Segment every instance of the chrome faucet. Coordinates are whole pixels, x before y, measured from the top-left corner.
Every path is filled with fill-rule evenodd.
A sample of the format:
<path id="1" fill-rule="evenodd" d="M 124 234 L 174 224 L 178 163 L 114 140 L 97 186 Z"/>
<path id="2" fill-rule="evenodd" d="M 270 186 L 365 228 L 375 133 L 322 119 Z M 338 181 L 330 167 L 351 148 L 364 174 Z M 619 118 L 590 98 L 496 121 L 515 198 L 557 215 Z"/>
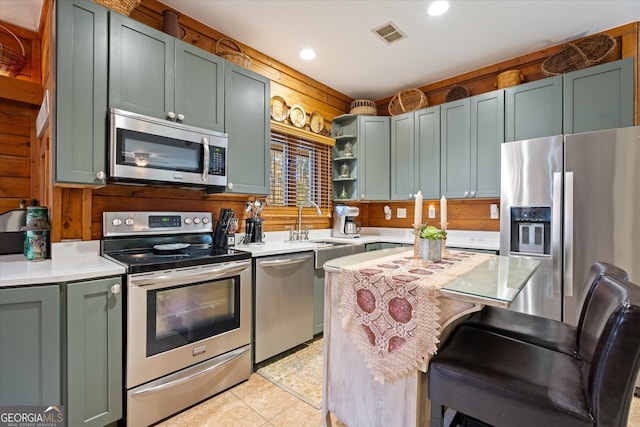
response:
<path id="1" fill-rule="evenodd" d="M 298 206 L 299 209 L 298 214 L 298 230 L 291 230 L 290 240 L 308 240 L 308 227 L 303 232 L 302 227 L 302 209 L 305 207 L 315 207 L 317 215 L 321 217 L 322 213 L 320 207 L 314 202 L 310 200 L 299 205 Z"/>

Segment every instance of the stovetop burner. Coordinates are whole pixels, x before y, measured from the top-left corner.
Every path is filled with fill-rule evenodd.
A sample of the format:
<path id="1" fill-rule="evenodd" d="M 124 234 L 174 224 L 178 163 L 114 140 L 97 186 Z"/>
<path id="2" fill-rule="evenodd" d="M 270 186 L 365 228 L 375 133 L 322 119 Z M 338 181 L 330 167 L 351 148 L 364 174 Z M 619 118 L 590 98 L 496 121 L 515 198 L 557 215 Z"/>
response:
<path id="1" fill-rule="evenodd" d="M 231 248 L 225 249 L 214 246 L 210 213 L 182 212 L 105 212 L 103 216 L 104 232 L 105 236 L 101 243 L 101 254 L 106 257 L 126 267 L 128 273 L 139 273 L 236 261 L 250 259 L 252 254 Z"/>

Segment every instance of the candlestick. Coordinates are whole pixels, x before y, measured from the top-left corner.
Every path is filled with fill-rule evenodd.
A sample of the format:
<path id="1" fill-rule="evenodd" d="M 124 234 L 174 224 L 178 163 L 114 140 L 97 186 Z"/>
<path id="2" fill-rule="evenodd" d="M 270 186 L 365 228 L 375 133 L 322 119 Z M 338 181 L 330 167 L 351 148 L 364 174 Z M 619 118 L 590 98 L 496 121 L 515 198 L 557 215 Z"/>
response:
<path id="1" fill-rule="evenodd" d="M 446 248 L 446 238 L 442 240 L 442 242 L 441 257 L 444 258 L 445 256 L 449 256 L 449 253 Z M 446 233 L 446 228 L 447 230 L 448 223 L 441 223 L 441 229 L 445 231 Z"/>
<path id="2" fill-rule="evenodd" d="M 414 223 L 414 225 L 416 224 L 421 225 L 422 223 L 422 211 L 423 197 L 421 191 L 418 191 L 418 192 L 415 197 Z"/>
<path id="3" fill-rule="evenodd" d="M 420 245 L 420 238 L 419 233 L 420 235 L 421 224 L 417 223 L 413 224 L 414 234 L 413 255 L 412 259 L 408 263 L 409 265 L 414 266 L 421 266 L 423 267 L 427 265 L 427 261 L 419 257 Z"/>
<path id="4" fill-rule="evenodd" d="M 444 194 L 441 198 L 440 203 L 440 210 L 441 224 L 446 224 L 447 222 L 447 200 Z"/>

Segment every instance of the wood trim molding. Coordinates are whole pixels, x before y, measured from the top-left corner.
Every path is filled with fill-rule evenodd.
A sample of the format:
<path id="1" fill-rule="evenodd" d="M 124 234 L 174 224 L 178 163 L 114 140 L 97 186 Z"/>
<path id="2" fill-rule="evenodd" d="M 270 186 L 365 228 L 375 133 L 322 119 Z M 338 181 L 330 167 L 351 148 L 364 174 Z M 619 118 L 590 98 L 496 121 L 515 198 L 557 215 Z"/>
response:
<path id="1" fill-rule="evenodd" d="M 275 121 L 271 120 L 271 129 L 285 134 L 302 138 L 308 141 L 310 141 L 325 145 L 334 146 L 335 144 L 335 140 L 331 138 L 291 126 Z"/>
<path id="2" fill-rule="evenodd" d="M 9 100 L 21 102 L 34 105 L 40 105 L 42 101 L 44 92 L 41 84 L 30 81 L 17 79 L 6 76 L 0 76 L 0 97 Z"/>

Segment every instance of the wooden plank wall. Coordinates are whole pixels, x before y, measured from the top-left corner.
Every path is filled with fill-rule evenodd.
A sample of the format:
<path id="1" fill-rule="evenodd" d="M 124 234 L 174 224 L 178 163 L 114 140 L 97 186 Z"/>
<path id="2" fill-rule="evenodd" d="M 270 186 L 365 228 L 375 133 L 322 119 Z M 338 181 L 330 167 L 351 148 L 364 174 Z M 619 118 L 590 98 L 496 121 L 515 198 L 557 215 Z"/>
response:
<path id="1" fill-rule="evenodd" d="M 51 124 L 47 129 L 40 140 L 35 136 L 35 116 L 42 98 L 43 88 L 54 89 L 51 74 L 52 55 L 51 32 L 53 0 L 44 0 L 42 25 L 37 34 L 15 27 L 11 27 L 26 45 L 27 64 L 17 79 L 0 78 L 0 212 L 15 208 L 21 198 L 41 200 L 51 210 L 52 242 L 67 239 L 97 239 L 101 238 L 102 212 L 108 210 L 208 210 L 217 218 L 221 207 L 231 207 L 241 218 L 246 201 L 255 200 L 255 196 L 207 195 L 202 191 L 112 184 L 100 189 L 51 187 Z M 270 78 L 272 95 L 282 96 L 288 105 L 301 104 L 308 114 L 317 110 L 323 115 L 328 130 L 333 117 L 347 112 L 352 99 L 241 43 L 236 41 L 252 59 L 251 69 Z M 558 50 L 556 46 L 420 87 L 428 95 L 430 106 L 442 103 L 449 89 L 456 84 L 464 84 L 473 95 L 494 89 L 497 73 L 514 68 L 522 70 L 528 82 L 542 77 L 539 66 L 544 59 Z M 449 229 L 499 230 L 498 220 L 489 220 L 489 204 L 499 203 L 499 199 L 449 200 Z M 402 202 L 375 202 L 353 203 L 361 208 L 360 220 L 364 226 L 410 228 L 413 216 L 413 201 Z M 217 41 L 226 36 L 186 16 L 180 16 L 180 24 L 185 34 L 183 40 L 215 54 Z M 617 39 L 617 47 L 610 58 L 635 57 L 637 71 L 640 46 L 637 22 L 606 31 Z M 156 0 L 144 0 L 131 14 L 132 18 L 158 29 L 162 27 L 162 11 L 168 7 Z M 267 207 L 263 213 L 266 231 L 281 230 L 296 223 L 298 210 Z M 324 209 L 322 217 L 317 217 L 312 209 L 304 209 L 304 223 L 316 229 L 331 227 L 331 213 Z M 388 115 L 387 105 L 393 95 L 377 101 L 379 115 Z M 391 205 L 394 219 L 386 221 L 383 216 L 383 205 Z M 636 123 L 640 123 L 640 109 L 638 105 L 638 75 L 636 75 Z M 407 219 L 395 218 L 398 206 L 407 208 Z M 425 215 L 431 202 L 439 211 L 438 201 L 425 201 Z M 0 42 L 12 42 L 5 37 L 0 35 Z"/>

